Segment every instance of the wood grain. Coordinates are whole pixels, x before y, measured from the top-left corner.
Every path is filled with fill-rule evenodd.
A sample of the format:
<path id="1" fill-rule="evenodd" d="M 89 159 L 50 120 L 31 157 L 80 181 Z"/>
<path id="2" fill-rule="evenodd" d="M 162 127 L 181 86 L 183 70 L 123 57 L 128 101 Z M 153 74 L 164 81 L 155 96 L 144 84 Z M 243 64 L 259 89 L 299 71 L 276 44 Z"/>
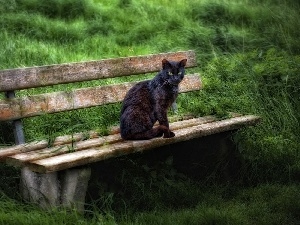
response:
<path id="1" fill-rule="evenodd" d="M 93 80 L 105 78 L 115 77 L 152 72 L 159 71 L 161 68 L 161 63 L 162 59 L 166 58 L 170 60 L 180 60 L 185 58 L 188 59 L 186 67 L 196 67 L 196 57 L 194 51 L 178 51 L 180 52 L 175 52 L 156 54 L 141 56 L 127 57 L 89 61 L 85 62 L 69 63 L 41 66 L 23 68 L 2 70 L 0 72 L 0 92 L 47 86 L 51 85 L 69 83 Z"/>
<path id="2" fill-rule="evenodd" d="M 123 100 L 127 92 L 136 82 L 130 82 L 114 85 L 110 85 L 86 88 L 76 89 L 69 91 L 65 91 L 35 95 L 4 100 L 0 100 L 0 121 L 12 120 L 35 116 L 47 113 L 53 113 L 67 111 L 76 109 L 85 108 L 106 104 L 119 102 Z M 200 90 L 202 86 L 199 74 L 195 74 L 191 75 L 186 75 L 179 88 L 181 93 L 191 91 Z"/>
<path id="3" fill-rule="evenodd" d="M 38 140 L 40 141 L 35 141 L 23 144 L 16 145 L 7 147 L 0 147 L 0 162 L 5 161 L 6 157 L 14 155 L 26 153 L 32 151 L 39 151 L 45 149 L 46 152 L 49 144 L 47 140 Z M 51 145 L 52 147 L 56 147 L 55 151 L 63 145 L 67 145 L 76 142 L 78 142 L 90 139 L 103 138 L 96 130 L 87 131 L 66 135 L 56 137 Z M 194 116 L 190 115 L 177 115 L 169 117 L 171 129 L 175 129 L 179 126 L 177 122 L 179 121 L 188 120 L 188 123 L 193 123 L 194 119 L 195 121 Z M 203 121 L 203 123 L 212 121 L 217 119 L 213 116 L 206 116 L 204 117 L 196 118 L 196 120 Z M 109 129 L 108 133 L 111 135 L 120 133 L 119 126 L 114 126 Z"/>
<path id="4" fill-rule="evenodd" d="M 24 166 L 27 162 L 51 157 L 54 156 L 72 152 L 73 151 L 79 151 L 87 149 L 101 146 L 106 145 L 110 145 L 114 143 L 123 141 L 119 133 L 111 135 L 102 137 L 96 137 L 92 139 L 71 142 L 67 142 L 61 145 L 56 145 L 50 148 L 42 147 L 42 142 L 37 144 L 37 146 L 32 145 L 23 147 L 27 149 L 20 149 L 20 147 L 15 145 L 15 149 L 11 148 L 10 151 L 6 151 L 0 151 L 0 159 L 2 155 L 5 159 L 7 163 L 16 166 Z M 217 118 L 213 116 L 207 116 L 205 117 L 195 118 L 187 120 L 174 122 L 170 124 L 170 129 L 174 131 L 188 127 L 203 124 L 212 122 L 217 120 Z M 32 147 L 31 151 L 28 147 Z M 40 147 L 40 149 L 37 148 Z"/>
<path id="5" fill-rule="evenodd" d="M 124 141 L 84 150 L 56 156 L 49 158 L 33 161 L 26 164 L 33 171 L 41 173 L 45 173 L 67 169 L 73 167 L 87 164 L 103 160 L 110 158 L 137 152 L 141 152 L 147 150 L 157 147 L 175 143 L 218 133 L 238 129 L 245 126 L 253 125 L 259 122 L 260 118 L 258 116 L 249 115 L 222 120 L 179 129 L 175 132 L 176 136 L 168 139 L 162 138 L 157 138 L 149 140 L 137 141 Z"/>

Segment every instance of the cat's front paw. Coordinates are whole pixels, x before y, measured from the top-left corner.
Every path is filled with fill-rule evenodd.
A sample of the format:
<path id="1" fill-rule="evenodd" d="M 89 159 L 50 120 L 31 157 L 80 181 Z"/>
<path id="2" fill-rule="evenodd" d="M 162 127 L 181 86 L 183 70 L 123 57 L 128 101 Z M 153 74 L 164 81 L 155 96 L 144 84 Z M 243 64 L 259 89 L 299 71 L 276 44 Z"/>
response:
<path id="1" fill-rule="evenodd" d="M 169 131 L 167 135 L 166 132 L 163 137 L 164 138 L 171 138 L 175 136 L 175 133 L 171 131 L 170 132 Z"/>
<path id="2" fill-rule="evenodd" d="M 170 137 L 175 137 L 175 133 L 170 131 Z"/>

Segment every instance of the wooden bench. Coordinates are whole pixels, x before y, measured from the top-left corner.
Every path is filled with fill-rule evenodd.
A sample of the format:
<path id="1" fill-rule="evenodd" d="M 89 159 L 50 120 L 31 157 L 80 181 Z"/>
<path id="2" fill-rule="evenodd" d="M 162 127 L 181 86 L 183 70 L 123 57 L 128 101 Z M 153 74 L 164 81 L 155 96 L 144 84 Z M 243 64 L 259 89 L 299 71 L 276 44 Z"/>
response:
<path id="1" fill-rule="evenodd" d="M 5 96 L 0 101 L 0 121 L 11 121 L 14 126 L 15 146 L 0 148 L 0 160 L 8 164 L 21 167 L 21 191 L 24 198 L 37 203 L 43 207 L 54 206 L 73 206 L 82 212 L 85 199 L 85 195 L 91 171 L 88 165 L 101 160 L 137 152 L 141 152 L 153 148 L 214 134 L 237 129 L 249 125 L 254 125 L 259 121 L 259 117 L 252 115 L 236 115 L 229 119 L 219 120 L 213 116 L 209 116 L 198 118 L 187 118 L 173 122 L 169 125 L 176 135 L 174 138 L 158 138 L 142 141 L 123 141 L 118 133 L 102 136 L 95 131 L 78 133 L 57 137 L 49 148 L 48 140 L 42 140 L 26 143 L 23 131 L 22 120 L 31 117 L 47 114 L 80 109 L 114 103 L 121 102 L 127 92 L 136 82 L 91 87 L 26 96 L 16 97 L 16 91 L 31 88 L 37 88 L 54 85 L 88 81 L 117 77 L 142 74 L 160 71 L 162 59 L 177 60 L 187 58 L 187 68 L 196 67 L 196 56 L 194 51 L 182 51 L 180 52 L 159 54 L 73 63 L 4 70 L 0 71 L 0 90 Z M 180 92 L 199 91 L 202 87 L 201 79 L 199 74 L 186 74 L 184 80 L 180 85 Z"/>

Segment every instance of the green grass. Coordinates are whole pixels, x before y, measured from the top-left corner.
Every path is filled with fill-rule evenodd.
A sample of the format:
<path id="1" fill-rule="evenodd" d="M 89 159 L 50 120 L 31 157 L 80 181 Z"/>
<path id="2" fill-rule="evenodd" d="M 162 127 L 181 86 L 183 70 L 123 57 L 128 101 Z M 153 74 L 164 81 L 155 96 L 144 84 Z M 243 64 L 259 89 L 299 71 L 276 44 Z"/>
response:
<path id="1" fill-rule="evenodd" d="M 160 208 L 149 211 L 139 212 L 132 212 L 128 211 L 115 215 L 109 212 L 103 213 L 98 213 L 95 210 L 92 215 L 85 217 L 74 212 L 60 209 L 56 209 L 48 211 L 42 210 L 36 207 L 21 203 L 2 195 L 0 206 L 0 224 L 23 224 L 21 225 L 34 224 L 108 224 L 190 224 L 204 225 L 213 224 L 275 224 L 298 224 L 300 219 L 299 208 L 300 206 L 299 185 L 275 185 L 265 184 L 250 188 L 241 188 L 233 186 L 198 186 L 198 203 L 189 207 L 179 207 L 176 209 L 164 208 Z M 196 194 L 192 192 L 186 195 Z"/>
<path id="2" fill-rule="evenodd" d="M 1 167 L 2 174 L 0 187 L 9 197 L 2 195 L 0 210 L 0 224 L 178 224 L 299 224 L 300 218 L 299 193 L 300 158 L 299 151 L 300 91 L 299 87 L 300 57 L 300 22 L 299 17 L 300 3 L 296 0 L 234 0 L 230 1 L 212 0 L 162 0 L 141 1 L 135 0 L 50 0 L 0 0 L 0 69 L 90 60 L 191 49 L 196 50 L 199 68 L 187 70 L 190 72 L 200 72 L 204 85 L 203 91 L 179 95 L 178 101 L 179 113 L 191 112 L 200 116 L 214 114 L 225 118 L 228 111 L 260 115 L 263 119 L 260 125 L 239 131 L 234 137 L 244 164 L 239 170 L 240 178 L 236 181 L 237 185 L 227 186 L 215 179 L 213 174 L 206 179 L 197 181 L 173 171 L 173 167 L 167 162 L 158 162 L 159 168 L 147 168 L 144 160 L 133 166 L 130 159 L 114 177 L 127 191 L 117 193 L 115 187 L 106 187 L 96 184 L 102 197 L 90 202 L 90 211 L 83 216 L 61 210 L 46 212 L 12 199 L 18 199 L 17 188 L 13 189 L 18 178 L 18 172 L 5 166 Z M 109 126 L 118 124 L 120 104 L 43 116 L 24 120 L 27 141 L 45 138 L 51 140 L 56 136 L 72 132 L 95 129 L 105 134 Z M 7 132 L 9 125 L 2 123 L 0 127 L 0 146 L 10 144 L 12 137 Z M 42 90 L 48 92 L 81 86 L 81 84 L 49 87 Z M 123 82 L 122 78 L 103 81 L 88 82 L 82 86 Z M 21 96 L 30 93 L 40 93 L 40 88 L 16 93 Z M 121 182 L 118 178 L 123 176 L 127 178 Z M 150 203 L 143 209 L 144 202 Z M 136 196 L 128 195 L 132 191 Z"/>
<path id="3" fill-rule="evenodd" d="M 251 188 L 236 192 L 236 190 L 229 188 L 222 188 L 207 190 L 211 193 L 203 197 L 202 202 L 193 208 L 183 209 L 176 211 L 168 211 L 149 213 L 142 213 L 135 218 L 134 224 L 217 224 L 296 224 L 299 219 L 299 215 L 298 211 L 299 207 L 299 201 L 294 199 L 297 198 L 297 186 L 289 187 L 274 185 L 266 185 L 255 188 Z M 229 191 L 234 192 L 231 196 L 226 196 Z"/>

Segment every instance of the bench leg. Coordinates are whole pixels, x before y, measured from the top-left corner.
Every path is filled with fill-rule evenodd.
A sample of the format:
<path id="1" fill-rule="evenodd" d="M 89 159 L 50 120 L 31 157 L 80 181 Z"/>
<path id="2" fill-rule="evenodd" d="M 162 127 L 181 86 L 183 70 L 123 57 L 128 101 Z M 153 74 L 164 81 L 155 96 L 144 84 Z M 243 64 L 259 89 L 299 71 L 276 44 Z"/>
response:
<path id="1" fill-rule="evenodd" d="M 91 173 L 91 168 L 89 167 L 75 168 L 60 172 L 55 172 L 44 174 L 36 173 L 32 171 L 25 167 L 21 172 L 21 192 L 24 199 L 30 202 L 36 203 L 40 206 L 45 209 L 57 206 L 62 206 L 68 208 L 75 208 L 79 212 L 84 212 L 84 206 L 86 193 Z"/>
<path id="2" fill-rule="evenodd" d="M 43 208 L 47 208 L 59 205 L 59 200 L 60 196 L 59 191 L 59 183 L 57 177 L 57 173 L 55 172 L 47 174 L 41 174 L 33 172 L 26 167 L 21 169 L 21 192 L 24 199 L 28 201 L 36 203 Z"/>
<path id="3" fill-rule="evenodd" d="M 83 168 L 79 168 L 69 169 L 67 170 L 62 172 L 61 185 L 62 190 L 61 191 L 62 196 L 61 197 L 61 202 L 62 206 L 69 208 L 75 208 L 78 212 L 82 212 L 84 211 L 84 207 L 86 192 L 88 187 L 88 183 L 90 179 L 91 173 L 91 168 L 89 167 L 81 167 Z"/>

